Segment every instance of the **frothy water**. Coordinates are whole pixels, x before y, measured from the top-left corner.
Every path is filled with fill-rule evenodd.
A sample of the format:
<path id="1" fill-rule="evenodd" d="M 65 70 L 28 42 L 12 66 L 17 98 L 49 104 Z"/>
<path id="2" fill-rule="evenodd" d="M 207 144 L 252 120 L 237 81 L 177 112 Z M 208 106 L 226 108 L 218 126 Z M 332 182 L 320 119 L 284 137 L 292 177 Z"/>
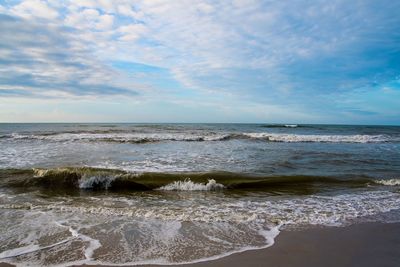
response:
<path id="1" fill-rule="evenodd" d="M 108 189 L 115 178 L 114 176 L 90 176 L 92 177 L 87 177 L 80 180 L 79 181 L 79 188 L 86 189 L 90 189 L 96 187 L 100 186 L 99 185 L 105 189 Z"/>
<path id="2" fill-rule="evenodd" d="M 5 221 L 1 222 L 1 227 L 7 227 L 9 231 L 0 237 L 3 251 L 0 255 L 2 260 L 16 263 L 29 262 L 39 265 L 51 265 L 61 257 L 65 260 L 64 264 L 101 262 L 107 264 L 160 263 L 179 263 L 200 261 L 243 250 L 266 247 L 272 244 L 281 227 L 310 225 L 345 225 L 365 216 L 373 216 L 399 208 L 400 201 L 399 194 L 382 191 L 373 191 L 331 196 L 326 195 L 306 196 L 290 199 L 259 195 L 237 197 L 218 193 L 189 193 L 160 196 L 156 194 L 134 195 L 124 197 L 103 195 L 92 197 L 56 198 L 51 201 L 31 201 L 28 207 L 9 206 L 19 197 L 15 196 L 2 196 L 0 207 L 7 218 L 14 219 L 13 223 Z"/>
<path id="3" fill-rule="evenodd" d="M 379 184 L 391 186 L 400 186 L 400 179 L 382 179 L 380 180 L 376 180 L 375 182 Z"/>
<path id="4" fill-rule="evenodd" d="M 260 132 L 262 133 L 245 133 L 242 135 L 255 139 L 259 139 L 268 141 L 273 142 L 291 142 L 289 143 L 298 142 L 315 142 L 338 143 L 375 143 L 395 141 L 400 141 L 396 138 L 397 139 L 391 139 L 390 137 L 383 135 L 309 135 L 301 134 L 303 135 L 291 134 L 279 134 Z"/>
<path id="5" fill-rule="evenodd" d="M 215 259 L 241 251 L 272 246 L 279 231 L 313 225 L 340 226 L 367 221 L 399 221 L 400 195 L 400 127 L 311 125 L 291 124 L 247 125 L 231 124 L 118 124 L 114 125 L 102 124 L 2 124 L 0 128 L 0 209 L 0 261 L 21 265 L 42 266 L 66 266 L 76 264 L 106 264 L 113 265 L 186 263 Z"/>
<path id="6" fill-rule="evenodd" d="M 396 142 L 400 142 L 400 138 L 386 135 L 335 135 L 293 134 L 266 132 L 223 133 L 189 133 L 185 134 L 179 133 L 161 133 L 157 134 L 141 133 L 89 133 L 84 132 L 80 133 L 63 133 L 51 135 L 45 134 L 40 134 L 27 135 L 15 133 L 8 135 L 4 135 L 1 137 L 13 140 L 38 140 L 58 142 L 91 141 L 117 143 L 148 143 L 168 141 L 202 142 L 207 141 L 226 141 L 234 139 L 241 139 L 260 140 L 272 142 L 316 142 L 339 143 L 373 143 Z M 288 125 L 287 128 L 295 128 L 298 126 Z"/>
<path id="7" fill-rule="evenodd" d="M 195 183 L 190 180 L 191 179 L 186 179 L 183 181 L 175 181 L 172 183 L 161 187 L 157 190 L 176 191 L 202 191 L 219 190 L 224 188 L 224 185 L 217 183 L 214 179 L 208 180 L 208 182 L 204 184 L 200 183 Z"/>

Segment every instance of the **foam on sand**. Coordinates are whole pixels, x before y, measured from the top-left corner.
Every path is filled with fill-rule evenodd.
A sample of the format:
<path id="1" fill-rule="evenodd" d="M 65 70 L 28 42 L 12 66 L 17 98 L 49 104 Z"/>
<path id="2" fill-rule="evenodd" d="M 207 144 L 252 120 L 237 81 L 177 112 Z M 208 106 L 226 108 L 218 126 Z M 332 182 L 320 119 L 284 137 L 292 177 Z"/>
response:
<path id="1" fill-rule="evenodd" d="M 399 194 L 394 192 L 370 191 L 351 194 L 332 195 L 313 195 L 287 199 L 266 197 L 263 193 L 252 199 L 227 198 L 225 194 L 209 194 L 205 200 L 203 194 L 194 194 L 186 195 L 172 194 L 167 198 L 158 198 L 159 194 L 141 194 L 140 198 L 130 196 L 98 195 L 88 198 L 84 196 L 65 202 L 66 198 L 62 197 L 56 201 L 35 203 L 32 208 L 25 210 L 16 209 L 0 204 L 0 208 L 5 212 L 5 218 L 16 217 L 17 221 L 8 219 L 0 223 L 4 229 L 9 229 L 9 233 L 4 233 L 0 239 L 10 246 L 2 255 L 8 262 L 19 264 L 35 261 L 36 265 L 45 265 L 46 259 L 50 259 L 54 252 L 59 253 L 70 249 L 71 240 L 77 245 L 81 254 L 79 258 L 73 257 L 63 259 L 59 264 L 65 266 L 76 264 L 132 265 L 137 264 L 177 264 L 190 263 L 220 258 L 237 252 L 271 246 L 282 226 L 323 225 L 331 225 L 340 226 L 364 216 L 372 216 L 398 208 L 400 201 Z M 195 248 L 198 254 L 191 254 L 183 248 Z M 2 198 L 1 202 L 12 203 L 15 199 Z M 50 241 L 45 244 L 40 244 L 36 241 L 44 238 Z M 199 184 L 204 188 L 214 182 Z M 30 237 L 26 238 L 26 233 L 31 233 Z M 25 257 L 17 257 L 23 253 Z M 59 235 L 57 240 L 52 238 Z M 130 239 L 134 235 L 136 239 Z"/>

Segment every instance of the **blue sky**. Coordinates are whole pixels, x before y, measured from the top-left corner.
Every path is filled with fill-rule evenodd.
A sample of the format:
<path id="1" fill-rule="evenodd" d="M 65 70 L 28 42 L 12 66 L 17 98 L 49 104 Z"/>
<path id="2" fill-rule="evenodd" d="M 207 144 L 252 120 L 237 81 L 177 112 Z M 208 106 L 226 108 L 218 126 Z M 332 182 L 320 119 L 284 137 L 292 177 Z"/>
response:
<path id="1" fill-rule="evenodd" d="M 379 124 L 400 124 L 400 2 L 383 0 L 341 1 L 311 1 L 301 0 L 289 1 L 233 0 L 229 1 L 157 0 L 85 0 L 79 1 L 31 0 L 27 1 L 0 0 L 0 121 L 7 122 L 258 122 Z"/>

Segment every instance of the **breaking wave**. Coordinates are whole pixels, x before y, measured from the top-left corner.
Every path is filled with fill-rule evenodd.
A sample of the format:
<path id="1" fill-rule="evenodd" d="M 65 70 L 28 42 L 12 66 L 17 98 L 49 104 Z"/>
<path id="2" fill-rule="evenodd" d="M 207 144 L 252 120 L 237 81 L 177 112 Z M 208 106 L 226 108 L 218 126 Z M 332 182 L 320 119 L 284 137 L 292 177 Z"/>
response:
<path id="1" fill-rule="evenodd" d="M 366 177 L 328 177 L 303 175 L 281 176 L 261 176 L 227 172 L 202 172 L 192 173 L 188 172 L 170 173 L 158 173 L 152 172 L 134 173 L 116 169 L 106 169 L 86 167 L 67 167 L 65 168 L 43 169 L 36 168 L 31 170 L 10 169 L 0 170 L 0 185 L 15 188 L 40 188 L 52 191 L 56 190 L 67 193 L 81 190 L 139 191 L 153 190 L 176 191 L 209 191 L 225 189 L 252 191 L 264 191 L 279 194 L 312 194 L 316 192 L 336 188 L 354 188 L 375 185 L 400 185 L 400 179 L 376 180 Z"/>
<path id="2" fill-rule="evenodd" d="M 192 182 L 189 178 L 182 181 L 176 181 L 170 184 L 168 184 L 159 188 L 158 190 L 173 191 L 204 191 L 219 190 L 224 188 L 224 185 L 218 183 L 213 179 L 208 180 L 207 184 L 197 183 Z"/>
<path id="3" fill-rule="evenodd" d="M 314 142 L 337 143 L 378 143 L 394 141 L 399 141 L 396 139 L 392 139 L 385 135 L 309 135 L 287 134 L 283 134 L 267 133 L 264 132 L 260 133 L 244 133 L 243 135 L 252 139 L 259 139 L 268 141 L 273 142 L 286 142 L 290 143 L 295 142 Z"/>
<path id="4" fill-rule="evenodd" d="M 115 176 L 93 176 L 86 178 L 82 179 L 82 177 L 79 181 L 79 188 L 83 189 L 87 189 L 98 188 L 98 187 L 106 189 L 106 190 L 111 187 L 112 182 L 118 177 Z"/>
<path id="5" fill-rule="evenodd" d="M 41 140 L 57 142 L 84 141 L 112 142 L 117 143 L 150 143 L 166 141 L 222 141 L 231 138 L 232 136 L 228 134 L 192 135 L 194 134 L 177 134 L 167 133 L 163 134 L 127 133 L 88 133 L 71 133 L 47 134 L 35 134 L 27 135 L 15 133 L 8 135 L 2 136 L 2 138 L 9 138 L 17 140 Z"/>
<path id="6" fill-rule="evenodd" d="M 365 135 L 360 134 L 354 135 L 339 135 L 295 134 L 260 132 L 236 133 L 204 133 L 200 134 L 166 133 L 155 133 L 151 134 L 143 133 L 96 133 L 86 132 L 84 133 L 63 133 L 41 134 L 33 134 L 27 135 L 15 133 L 1 136 L 2 139 L 7 138 L 17 140 L 40 140 L 56 142 L 90 141 L 95 142 L 132 143 L 136 144 L 162 142 L 169 141 L 194 142 L 213 141 L 224 141 L 236 139 L 259 140 L 269 142 L 285 142 L 289 143 L 300 142 L 342 143 L 371 143 L 400 142 L 400 136 L 380 135 Z M 285 127 L 295 128 L 298 125 L 286 125 Z"/>
<path id="7" fill-rule="evenodd" d="M 261 127 L 266 128 L 292 128 L 303 127 L 308 127 L 312 128 L 312 127 L 308 125 L 306 126 L 306 125 L 290 124 L 264 124 L 266 125 L 261 125 Z"/>
<path id="8" fill-rule="evenodd" d="M 375 180 L 375 183 L 384 185 L 389 186 L 396 186 L 400 185 L 400 179 L 383 179 L 379 180 Z"/>

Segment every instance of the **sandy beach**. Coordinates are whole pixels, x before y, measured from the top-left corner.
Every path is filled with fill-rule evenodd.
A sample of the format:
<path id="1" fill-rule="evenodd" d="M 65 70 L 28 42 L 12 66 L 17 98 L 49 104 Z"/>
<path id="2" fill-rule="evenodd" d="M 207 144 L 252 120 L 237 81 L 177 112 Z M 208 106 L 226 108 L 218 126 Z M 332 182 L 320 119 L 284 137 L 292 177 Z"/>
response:
<path id="1" fill-rule="evenodd" d="M 391 267 L 400 266 L 400 223 L 387 224 L 375 223 L 368 223 L 342 227 L 326 227 L 295 231 L 284 231 L 277 237 L 273 246 L 265 249 L 248 251 L 231 255 L 227 257 L 212 261 L 179 266 L 204 267 L 231 266 L 243 266 L 254 267 L 263 266 L 286 267 L 309 267 L 330 266 L 335 267 L 356 266 L 371 267 L 384 266 Z"/>
<path id="2" fill-rule="evenodd" d="M 277 237 L 273 246 L 265 249 L 247 251 L 235 254 L 216 260 L 192 264 L 176 265 L 178 266 L 205 267 L 230 266 L 245 266 L 254 267 L 263 266 L 286 267 L 314 267 L 325 266 L 340 267 L 353 266 L 374 267 L 378 266 L 395 267 L 400 265 L 400 223 L 365 223 L 344 227 L 317 227 L 309 229 L 284 231 Z M 13 266 L 1 262 L 0 266 Z M 162 265 L 143 265 L 147 267 L 160 266 Z"/>

